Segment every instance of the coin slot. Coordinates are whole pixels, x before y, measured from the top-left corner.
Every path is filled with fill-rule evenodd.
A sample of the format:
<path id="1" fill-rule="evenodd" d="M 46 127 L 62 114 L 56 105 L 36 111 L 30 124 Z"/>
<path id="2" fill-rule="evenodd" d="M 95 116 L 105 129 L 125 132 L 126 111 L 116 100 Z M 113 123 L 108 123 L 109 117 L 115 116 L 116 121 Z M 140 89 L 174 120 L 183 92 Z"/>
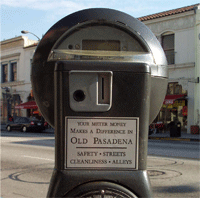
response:
<path id="1" fill-rule="evenodd" d="M 102 85 L 102 100 L 104 100 L 104 78 L 101 79 Z"/>
<path id="2" fill-rule="evenodd" d="M 111 86 L 111 77 L 110 73 L 101 73 L 100 75 L 99 73 L 98 80 L 98 104 L 110 104 Z"/>

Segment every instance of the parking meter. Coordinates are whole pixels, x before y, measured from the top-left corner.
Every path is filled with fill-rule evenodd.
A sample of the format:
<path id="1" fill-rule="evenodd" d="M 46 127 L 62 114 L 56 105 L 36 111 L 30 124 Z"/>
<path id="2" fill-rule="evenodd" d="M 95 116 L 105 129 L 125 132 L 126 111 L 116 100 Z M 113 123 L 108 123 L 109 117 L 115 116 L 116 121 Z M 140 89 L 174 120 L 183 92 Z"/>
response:
<path id="1" fill-rule="evenodd" d="M 72 14 L 59 21 L 44 35 L 35 52 L 32 64 L 32 84 L 35 99 L 43 116 L 55 129 L 55 165 L 47 197 L 152 197 L 147 171 L 147 156 L 148 128 L 149 124 L 156 116 L 163 102 L 167 86 L 168 73 L 165 55 L 158 41 L 151 31 L 141 22 L 127 14 L 112 9 L 87 9 Z"/>

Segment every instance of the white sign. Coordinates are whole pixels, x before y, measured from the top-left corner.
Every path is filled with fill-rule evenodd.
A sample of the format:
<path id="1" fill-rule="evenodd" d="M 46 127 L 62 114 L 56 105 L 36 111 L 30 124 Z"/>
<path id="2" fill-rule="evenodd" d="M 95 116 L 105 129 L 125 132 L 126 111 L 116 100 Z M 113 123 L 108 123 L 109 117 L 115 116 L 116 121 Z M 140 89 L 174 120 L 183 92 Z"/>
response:
<path id="1" fill-rule="evenodd" d="M 138 140 L 139 118 L 104 118 L 70 117 L 66 117 L 66 147 L 65 168 L 100 168 L 137 169 L 138 157 Z"/>

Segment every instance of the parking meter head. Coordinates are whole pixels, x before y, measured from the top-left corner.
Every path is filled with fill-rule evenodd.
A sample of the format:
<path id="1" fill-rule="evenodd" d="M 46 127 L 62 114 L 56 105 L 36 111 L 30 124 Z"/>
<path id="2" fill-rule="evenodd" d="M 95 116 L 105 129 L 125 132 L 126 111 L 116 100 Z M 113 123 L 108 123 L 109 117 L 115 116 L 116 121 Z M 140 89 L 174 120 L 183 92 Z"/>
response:
<path id="1" fill-rule="evenodd" d="M 32 63 L 32 70 L 31 77 L 34 96 L 40 110 L 45 119 L 54 127 L 54 75 L 55 65 L 60 61 L 70 61 L 71 64 L 78 61 L 82 62 L 88 62 L 87 66 L 96 71 L 99 70 L 98 66 L 95 66 L 95 62 L 104 64 L 105 62 L 120 63 L 144 63 L 148 64 L 151 70 L 150 111 L 150 123 L 155 118 L 163 102 L 165 96 L 167 85 L 168 74 L 166 57 L 159 42 L 151 31 L 143 23 L 129 15 L 115 10 L 97 8 L 99 9 L 89 9 L 80 11 L 67 16 L 62 19 L 50 28 L 41 40 L 36 49 Z M 85 91 L 81 89 L 73 90 L 71 96 L 77 103 L 85 102 L 87 98 Z M 104 109 L 108 112 L 112 107 L 112 98 L 110 95 L 107 99 L 110 105 L 109 108 Z M 112 73 L 105 73 L 107 79 L 112 79 Z M 107 80 L 106 82 L 111 87 L 111 80 Z M 77 77 L 80 74 L 71 72 Z M 77 112 L 77 109 L 72 107 L 71 109 Z M 97 74 L 96 79 L 99 75 L 103 74 Z M 93 64 L 90 66 L 91 60 Z M 120 97 L 120 94 L 116 97 Z M 84 70 L 84 68 L 79 69 Z"/>

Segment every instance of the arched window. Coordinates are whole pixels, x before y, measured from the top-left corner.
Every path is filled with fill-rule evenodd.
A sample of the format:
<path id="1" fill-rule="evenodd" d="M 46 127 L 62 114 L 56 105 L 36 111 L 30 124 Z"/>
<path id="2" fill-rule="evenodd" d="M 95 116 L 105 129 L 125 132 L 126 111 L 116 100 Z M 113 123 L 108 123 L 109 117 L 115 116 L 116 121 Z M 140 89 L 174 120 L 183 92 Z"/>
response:
<path id="1" fill-rule="evenodd" d="M 168 63 L 169 65 L 171 64 L 175 64 L 175 59 L 174 44 L 174 33 L 172 32 L 167 32 L 163 34 L 162 35 L 162 46 L 164 51 L 167 58 Z"/>

